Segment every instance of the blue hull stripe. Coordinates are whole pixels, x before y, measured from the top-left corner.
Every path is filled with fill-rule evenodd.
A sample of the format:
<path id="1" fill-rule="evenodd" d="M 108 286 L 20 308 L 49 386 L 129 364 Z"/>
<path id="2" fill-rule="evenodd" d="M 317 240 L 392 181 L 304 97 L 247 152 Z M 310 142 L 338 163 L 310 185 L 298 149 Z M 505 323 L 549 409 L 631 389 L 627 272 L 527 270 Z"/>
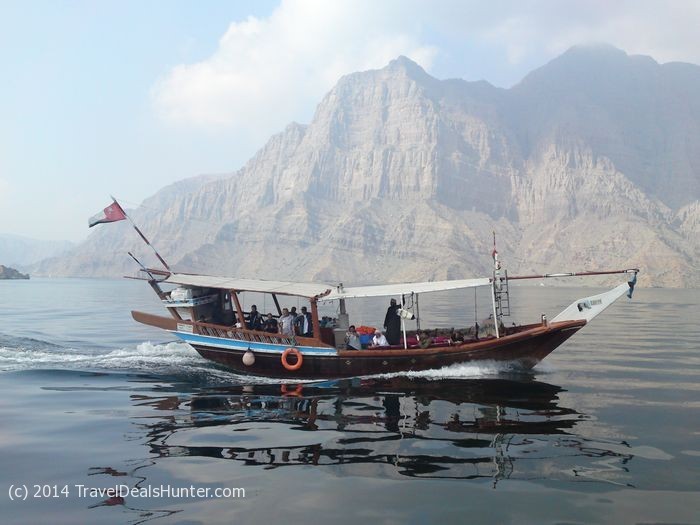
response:
<path id="1" fill-rule="evenodd" d="M 172 331 L 176 336 L 188 343 L 203 346 L 235 350 L 245 350 L 250 349 L 258 352 L 276 354 L 282 354 L 290 345 L 273 344 L 229 339 L 193 334 L 186 332 Z M 294 346 L 300 351 L 305 354 L 337 356 L 337 351 L 332 348 L 298 346 Z"/>

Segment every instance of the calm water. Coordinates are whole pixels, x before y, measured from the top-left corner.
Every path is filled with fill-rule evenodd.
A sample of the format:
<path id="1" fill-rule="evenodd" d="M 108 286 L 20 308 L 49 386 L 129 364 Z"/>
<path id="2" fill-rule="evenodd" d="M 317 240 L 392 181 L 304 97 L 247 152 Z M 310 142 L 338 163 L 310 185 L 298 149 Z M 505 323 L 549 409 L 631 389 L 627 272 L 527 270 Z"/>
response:
<path id="1" fill-rule="evenodd" d="M 495 365 L 467 366 L 415 375 L 287 385 L 238 377 L 203 360 L 187 346 L 170 341 L 168 334 L 132 322 L 129 309 L 161 311 L 148 286 L 132 281 L 38 280 L 0 283 L 0 508 L 2 523 L 264 523 L 304 521 L 402 523 L 700 523 L 700 290 L 638 290 L 632 302 L 622 299 L 530 373 L 512 373 Z M 591 294 L 591 290 L 533 287 L 514 290 L 514 317 L 535 322 L 542 311 L 552 317 L 576 298 Z M 77 485 L 93 488 L 245 488 L 245 498 L 80 494 Z M 441 305 L 421 300 L 424 321 L 449 327 L 453 315 L 474 316 L 466 296 L 452 295 Z M 385 309 L 385 304 L 363 304 L 363 323 L 371 323 Z M 28 499 L 10 501 L 10 488 L 27 486 Z M 37 484 L 42 494 L 56 497 L 35 497 Z"/>

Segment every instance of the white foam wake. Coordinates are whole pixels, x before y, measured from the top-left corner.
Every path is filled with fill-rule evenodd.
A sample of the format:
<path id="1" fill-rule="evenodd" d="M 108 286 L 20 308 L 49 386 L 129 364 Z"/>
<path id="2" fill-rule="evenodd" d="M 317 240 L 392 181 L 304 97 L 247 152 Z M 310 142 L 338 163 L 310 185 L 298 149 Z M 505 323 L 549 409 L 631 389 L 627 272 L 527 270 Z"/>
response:
<path id="1" fill-rule="evenodd" d="M 0 370 L 6 371 L 48 369 L 67 369 L 71 370 L 90 369 L 129 370 L 146 371 L 188 365 L 192 366 L 201 365 L 204 361 L 193 349 L 184 343 L 174 342 L 159 344 L 144 342 L 132 347 L 126 347 L 106 352 L 92 352 L 74 349 L 48 346 L 38 348 L 34 346 L 0 347 Z"/>
<path id="2" fill-rule="evenodd" d="M 506 373 L 510 374 L 514 373 L 523 372 L 523 368 L 516 363 L 500 361 L 482 361 L 477 364 L 471 363 L 455 364 L 437 369 L 424 370 L 420 371 L 411 371 L 377 375 L 371 377 L 387 378 L 401 376 L 401 377 L 420 378 L 430 380 L 453 379 L 471 379 L 485 377 L 491 377 Z"/>

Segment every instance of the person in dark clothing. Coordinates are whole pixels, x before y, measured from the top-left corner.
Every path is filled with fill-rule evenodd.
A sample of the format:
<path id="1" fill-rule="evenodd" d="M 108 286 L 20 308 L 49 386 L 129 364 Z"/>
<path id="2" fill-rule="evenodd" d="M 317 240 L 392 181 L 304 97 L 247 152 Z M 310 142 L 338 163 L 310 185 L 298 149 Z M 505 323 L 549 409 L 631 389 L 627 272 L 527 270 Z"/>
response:
<path id="1" fill-rule="evenodd" d="M 301 313 L 295 318 L 296 333 L 301 336 L 306 337 L 313 337 L 312 317 L 310 312 L 308 312 L 306 307 L 302 305 L 301 309 Z"/>
<path id="2" fill-rule="evenodd" d="M 399 344 L 400 340 L 401 321 L 398 313 L 399 307 L 395 299 L 392 298 L 385 317 L 384 325 L 386 338 L 390 345 L 395 345 Z"/>
<path id="3" fill-rule="evenodd" d="M 278 324 L 277 320 L 273 318 L 271 313 L 268 313 L 266 318 L 264 322 L 263 328 L 265 332 L 276 333 L 278 332 Z"/>
<path id="4" fill-rule="evenodd" d="M 262 330 L 264 322 L 262 315 L 257 311 L 256 305 L 252 305 L 251 310 L 246 321 L 248 329 L 255 330 Z"/>

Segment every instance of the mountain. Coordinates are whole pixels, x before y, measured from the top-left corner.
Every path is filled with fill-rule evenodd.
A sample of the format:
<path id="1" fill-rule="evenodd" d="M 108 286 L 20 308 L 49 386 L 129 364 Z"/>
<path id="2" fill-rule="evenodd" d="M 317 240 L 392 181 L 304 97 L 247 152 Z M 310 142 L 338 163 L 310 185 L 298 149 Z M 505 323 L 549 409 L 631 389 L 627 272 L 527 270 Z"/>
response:
<path id="1" fill-rule="evenodd" d="M 639 267 L 641 285 L 700 286 L 698 227 L 700 216 L 700 67 L 689 64 L 659 64 L 649 57 L 631 56 L 610 46 L 574 47 L 505 91 L 482 81 L 437 80 L 404 56 L 384 68 L 347 75 L 322 99 L 309 125 L 292 124 L 271 139 L 241 170 L 225 177 L 166 188 L 132 212 L 135 220 L 176 270 L 245 276 L 352 283 L 465 277 L 490 273 L 491 230 L 497 231 L 499 250 L 511 273 Z M 68 256 L 42 262 L 38 272 L 74 275 L 114 275 L 133 271 L 133 263 L 123 254 L 139 245 L 128 224 L 120 223 L 98 229 Z M 138 252 L 153 261 L 142 246 Z"/>
<path id="2" fill-rule="evenodd" d="M 75 245 L 69 241 L 52 241 L 38 240 L 20 236 L 8 234 L 0 234 L 0 262 L 12 266 L 24 267 L 50 257 L 67 252 Z"/>
<path id="3" fill-rule="evenodd" d="M 14 280 L 29 279 L 29 275 L 20 273 L 15 269 L 1 265 L 0 266 L 0 280 Z"/>

